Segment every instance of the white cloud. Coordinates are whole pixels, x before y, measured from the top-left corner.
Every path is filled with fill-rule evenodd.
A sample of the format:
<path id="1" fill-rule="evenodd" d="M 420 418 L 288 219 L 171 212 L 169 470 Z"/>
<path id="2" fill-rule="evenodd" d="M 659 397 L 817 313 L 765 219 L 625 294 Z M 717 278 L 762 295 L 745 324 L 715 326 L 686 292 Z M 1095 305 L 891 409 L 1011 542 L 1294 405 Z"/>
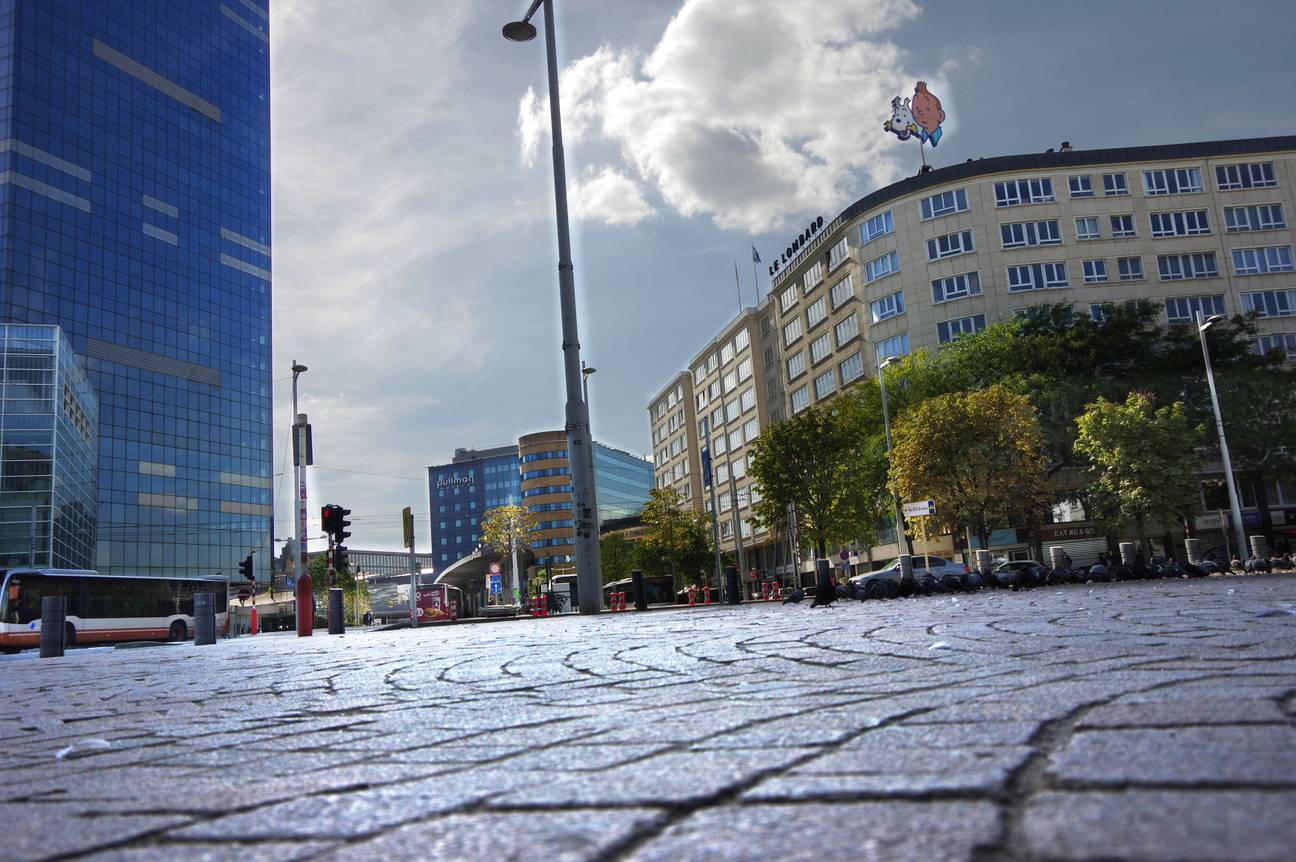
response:
<path id="1" fill-rule="evenodd" d="M 611 167 L 587 169 L 572 186 L 570 192 L 572 213 L 577 220 L 600 221 L 610 225 L 635 225 L 655 214 L 644 198 L 640 186 L 622 173 Z"/>
<path id="2" fill-rule="evenodd" d="M 686 0 L 646 58 L 605 46 L 567 66 L 561 77 L 564 137 L 573 142 L 597 138 L 618 148 L 626 169 L 651 186 L 671 208 L 686 216 L 707 215 L 720 227 L 763 232 L 799 219 L 803 214 L 824 212 L 858 195 L 860 184 L 883 184 L 910 170 L 908 153 L 880 129 L 893 95 L 910 93 L 915 76 L 904 69 L 904 50 L 880 36 L 920 14 L 911 0 L 821 0 L 811 8 L 778 0 Z M 548 103 L 529 90 L 520 100 L 518 127 L 523 163 L 532 163 L 548 128 Z M 930 75 L 931 89 L 948 98 L 948 88 L 939 75 Z"/>

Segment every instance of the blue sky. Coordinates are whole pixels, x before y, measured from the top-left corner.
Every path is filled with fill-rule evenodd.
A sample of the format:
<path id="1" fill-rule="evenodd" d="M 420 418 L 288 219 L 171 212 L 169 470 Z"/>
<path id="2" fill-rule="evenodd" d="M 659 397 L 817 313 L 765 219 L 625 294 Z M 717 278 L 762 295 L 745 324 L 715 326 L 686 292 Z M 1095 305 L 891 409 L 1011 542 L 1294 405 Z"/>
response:
<path id="1" fill-rule="evenodd" d="M 1296 13 L 1290 3 L 1088 2 L 1082 4 L 872 0 L 557 0 L 567 167 L 573 202 L 574 257 L 583 355 L 599 371 L 591 380 L 592 426 L 597 439 L 636 453 L 650 451 L 646 402 L 737 310 L 735 260 L 746 305 L 754 301 L 749 245 L 755 243 L 768 263 L 812 216 L 830 218 L 852 201 L 917 169 L 917 148 L 882 132 L 892 95 L 908 95 L 921 77 L 941 99 L 949 118 L 932 164 L 1056 147 L 1063 139 L 1086 148 L 1290 134 L 1296 130 L 1296 65 L 1290 44 Z M 284 456 L 290 413 L 289 364 L 302 361 L 301 408 L 311 416 L 317 467 L 310 475 L 311 511 L 331 501 L 354 509 L 353 548 L 399 548 L 401 506 L 414 506 L 421 550 L 428 544 L 426 466 L 449 460 L 455 447 L 500 445 L 563 424 L 554 220 L 543 43 L 509 44 L 499 28 L 525 11 L 525 0 L 272 1 L 276 459 L 276 536 L 290 532 L 291 470 Z"/>

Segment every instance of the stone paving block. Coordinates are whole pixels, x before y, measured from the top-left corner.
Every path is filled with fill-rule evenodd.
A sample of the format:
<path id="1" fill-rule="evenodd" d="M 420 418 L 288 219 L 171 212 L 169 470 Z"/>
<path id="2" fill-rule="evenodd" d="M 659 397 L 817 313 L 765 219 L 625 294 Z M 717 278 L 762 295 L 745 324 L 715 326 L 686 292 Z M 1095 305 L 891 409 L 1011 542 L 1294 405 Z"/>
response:
<path id="1" fill-rule="evenodd" d="M 0 855 L 8 862 L 29 862 L 87 852 L 107 844 L 123 842 L 188 822 L 187 818 L 175 816 L 87 816 L 93 811 L 81 805 L 46 802 L 24 804 L 0 803 L 0 818 L 7 826 Z"/>
<path id="2" fill-rule="evenodd" d="M 929 795 L 952 791 L 996 791 L 1004 786 L 1010 774 L 1020 766 L 1034 750 L 1026 746 L 1004 746 L 961 750 L 887 747 L 874 749 L 843 748 L 803 763 L 789 771 L 767 779 L 744 794 L 747 800 L 816 798 L 827 795 L 831 797 L 901 795 Z"/>
<path id="3" fill-rule="evenodd" d="M 1293 858 L 1293 820 L 1296 816 L 1296 793 L 1291 791 L 1179 792 L 1129 790 L 1123 792 L 1046 793 L 1032 799 L 1024 815 L 1024 829 L 1030 857 L 1071 862 L 1118 859 L 1136 862 L 1287 862 Z"/>
<path id="4" fill-rule="evenodd" d="M 1049 760 L 1048 772 L 1067 784 L 1165 785 L 1238 784 L 1296 786 L 1296 726 L 1248 725 L 1244 726 L 1194 726 L 1178 728 L 1093 730 L 1078 733 L 1063 750 L 1054 753 Z"/>
<path id="5" fill-rule="evenodd" d="M 830 805 L 757 805 L 715 808 L 690 816 L 642 845 L 627 857 L 630 862 L 679 862 L 687 859 L 714 862 L 745 862 L 749 860 L 779 860 L 783 862 L 919 862 L 971 860 L 977 848 L 997 843 L 1000 830 L 999 818 L 993 804 L 977 802 L 945 802 L 923 803 L 891 802 Z"/>
<path id="6" fill-rule="evenodd" d="M 110 850 L 78 858 L 78 862 L 174 862 L 177 858 L 187 862 L 220 862 L 233 858 L 241 858 L 258 862 L 294 862 L 311 859 L 335 845 L 331 842 L 294 841 L 290 842 L 268 841 L 241 843 L 230 842 L 205 844 L 193 842 L 175 843 L 160 843 L 144 846 Z"/>
<path id="7" fill-rule="evenodd" d="M 1287 719 L 1274 700 L 1234 699 L 1181 699 L 1154 701 L 1141 699 L 1131 702 L 1119 701 L 1098 707 L 1085 714 L 1076 725 L 1077 729 L 1133 727 L 1174 727 L 1192 724 L 1246 724 L 1281 723 Z"/>

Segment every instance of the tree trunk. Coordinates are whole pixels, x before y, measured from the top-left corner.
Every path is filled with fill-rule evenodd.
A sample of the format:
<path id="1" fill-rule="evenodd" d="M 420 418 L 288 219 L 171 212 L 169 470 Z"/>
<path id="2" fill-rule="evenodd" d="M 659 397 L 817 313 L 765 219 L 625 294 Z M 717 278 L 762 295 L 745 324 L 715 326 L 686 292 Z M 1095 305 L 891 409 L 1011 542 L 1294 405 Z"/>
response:
<path id="1" fill-rule="evenodd" d="M 1252 470 L 1247 474 L 1252 483 L 1261 520 L 1260 531 L 1264 538 L 1268 547 L 1272 548 L 1274 544 L 1273 525 L 1264 473 L 1259 470 Z"/>

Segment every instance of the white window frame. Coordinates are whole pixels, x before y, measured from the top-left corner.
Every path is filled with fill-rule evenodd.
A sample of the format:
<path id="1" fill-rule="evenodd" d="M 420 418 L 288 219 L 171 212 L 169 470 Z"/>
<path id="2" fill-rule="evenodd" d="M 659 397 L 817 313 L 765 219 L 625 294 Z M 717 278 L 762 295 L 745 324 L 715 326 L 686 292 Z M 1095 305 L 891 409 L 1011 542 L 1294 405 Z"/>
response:
<path id="1" fill-rule="evenodd" d="M 849 259 L 849 243 L 847 237 L 843 236 L 830 250 L 829 255 L 829 271 L 831 271 Z"/>
<path id="2" fill-rule="evenodd" d="M 827 308 L 827 296 L 820 296 L 815 302 L 808 306 L 806 312 L 807 330 L 812 329 L 827 318 L 828 313 Z"/>
<path id="3" fill-rule="evenodd" d="M 1125 214 L 1123 213 L 1110 215 L 1109 223 L 1111 229 L 1110 238 L 1131 238 L 1137 236 L 1135 222 L 1133 214 Z M 1117 219 L 1122 220 L 1118 223 Z"/>
<path id="4" fill-rule="evenodd" d="M 894 232 L 894 228 L 892 211 L 888 210 L 869 219 L 861 226 L 861 244 L 867 244 L 886 235 Z"/>
<path id="5" fill-rule="evenodd" d="M 964 254 L 975 252 L 974 232 L 970 230 L 964 230 L 931 238 L 926 241 L 927 253 L 929 261 L 941 260 Z"/>
<path id="6" fill-rule="evenodd" d="M 938 323 L 938 339 L 940 344 L 949 343 L 964 335 L 973 334 L 984 330 L 986 323 L 984 314 L 975 314 Z"/>
<path id="7" fill-rule="evenodd" d="M 1129 190 L 1127 176 L 1125 172 L 1117 172 L 1115 173 L 1103 174 L 1103 182 L 1104 196 L 1129 196 Z"/>
<path id="8" fill-rule="evenodd" d="M 1105 259 L 1082 260 L 1083 276 L 1083 280 L 1085 284 L 1091 284 L 1104 283 L 1108 281 L 1108 273 Z"/>
<path id="9" fill-rule="evenodd" d="M 821 400 L 836 392 L 837 384 L 837 376 L 834 369 L 830 368 L 814 378 L 813 382 L 816 400 Z"/>
<path id="10" fill-rule="evenodd" d="M 1223 208 L 1224 220 L 1227 233 L 1237 233 L 1281 229 L 1286 228 L 1285 214 L 1281 203 L 1271 203 L 1267 204 L 1251 204 L 1236 206 L 1227 206 Z"/>
<path id="11" fill-rule="evenodd" d="M 905 314 L 903 291 L 897 291 L 870 302 L 871 321 L 876 324 L 891 318 Z"/>
<path id="12" fill-rule="evenodd" d="M 1192 252 L 1157 256 L 1158 274 L 1161 281 L 1173 281 L 1190 280 L 1219 277 L 1218 262 L 1213 252 Z M 1165 265 L 1173 263 L 1169 268 Z"/>
<path id="13" fill-rule="evenodd" d="M 966 189 L 960 188 L 937 193 L 925 198 L 920 201 L 920 207 L 921 219 L 925 221 L 968 210 Z"/>
<path id="14" fill-rule="evenodd" d="M 910 351 L 909 335 L 906 331 L 876 342 L 875 347 L 876 360 L 879 364 L 887 358 L 893 356 L 901 356 L 908 355 Z"/>
<path id="15" fill-rule="evenodd" d="M 1209 235 L 1211 231 L 1208 211 L 1204 209 L 1167 212 L 1149 212 L 1149 221 L 1152 237 L 1159 238 L 1182 236 Z"/>
<path id="16" fill-rule="evenodd" d="M 931 285 L 934 305 L 945 302 L 968 297 L 981 295 L 982 291 L 979 278 L 979 270 L 932 280 Z"/>
<path id="17" fill-rule="evenodd" d="M 1128 256 L 1118 258 L 1118 281 L 1141 281 L 1145 279 L 1141 256 Z M 1133 262 L 1137 269 L 1137 273 L 1133 272 L 1128 264 L 1129 262 Z"/>
<path id="18" fill-rule="evenodd" d="M 803 290 L 807 294 L 815 288 L 824 279 L 823 263 L 820 261 L 812 265 L 804 274 L 804 285 Z"/>
<path id="19" fill-rule="evenodd" d="M 860 331 L 858 314 L 852 313 L 837 323 L 834 327 L 834 334 L 838 348 L 854 338 L 858 337 Z"/>
<path id="20" fill-rule="evenodd" d="M 804 350 L 801 350 L 786 360 L 785 367 L 788 382 L 790 382 L 805 372 L 807 367 L 807 358 Z"/>
<path id="21" fill-rule="evenodd" d="M 1165 310 L 1168 323 L 1173 324 L 1195 322 L 1194 312 L 1200 311 L 1203 319 L 1213 315 L 1226 313 L 1223 294 L 1200 295 L 1167 297 L 1165 301 Z M 1211 309 L 1204 308 L 1204 301 L 1210 301 Z M 1186 310 L 1186 316 L 1177 312 Z"/>
<path id="22" fill-rule="evenodd" d="M 1242 189 L 1276 187 L 1278 183 L 1274 163 L 1270 162 L 1242 163 L 1215 166 L 1217 189 L 1221 191 Z M 1231 172 L 1236 177 L 1230 177 Z"/>
<path id="23" fill-rule="evenodd" d="M 1089 241 L 1101 239 L 1101 235 L 1099 227 L 1098 218 L 1094 216 L 1075 217 L 1075 227 L 1077 240 L 1082 241 Z"/>
<path id="24" fill-rule="evenodd" d="M 1142 171 L 1144 191 L 1147 196 L 1161 196 L 1173 194 L 1182 194 L 1199 193 L 1203 191 L 1200 167 L 1182 167 L 1146 170 Z"/>
<path id="25" fill-rule="evenodd" d="M 831 333 L 825 331 L 822 335 L 812 341 L 809 347 L 810 361 L 812 366 L 817 364 L 832 355 Z"/>
<path id="26" fill-rule="evenodd" d="M 838 371 L 841 386 L 844 387 L 863 376 L 864 372 L 863 356 L 861 351 L 858 351 L 838 365 Z"/>
<path id="27" fill-rule="evenodd" d="M 996 182 L 994 186 L 996 208 L 1024 205 L 1055 202 L 1056 198 L 1054 192 L 1051 177 L 1032 177 Z"/>
<path id="28" fill-rule="evenodd" d="M 785 346 L 789 345 L 793 343 L 802 336 L 803 332 L 801 319 L 799 315 L 792 318 L 789 322 L 784 325 L 783 330 L 784 342 Z"/>
<path id="29" fill-rule="evenodd" d="M 1006 250 L 1027 247 L 1054 245 L 1063 245 L 1058 219 L 1047 219 L 1044 220 L 1000 224 L 1002 248 Z"/>
<path id="30" fill-rule="evenodd" d="M 870 283 L 879 279 L 899 272 L 898 251 L 892 250 L 866 262 L 865 269 L 866 283 Z"/>
<path id="31" fill-rule="evenodd" d="M 1275 318 L 1296 316 L 1296 289 L 1279 289 L 1273 290 L 1242 293 L 1242 307 L 1244 313 L 1254 311 L 1260 318 Z"/>
<path id="32" fill-rule="evenodd" d="M 854 296 L 853 281 L 853 273 L 847 276 L 833 285 L 829 292 L 830 300 L 833 309 L 835 310 Z"/>
<path id="33" fill-rule="evenodd" d="M 793 284 L 781 292 L 779 298 L 781 312 L 787 312 L 799 299 L 799 292 L 796 284 Z"/>
<path id="34" fill-rule="evenodd" d="M 1230 251 L 1235 275 L 1245 276 L 1274 273 L 1286 273 L 1293 272 L 1292 246 L 1266 246 L 1260 247 L 1234 248 Z"/>
<path id="35" fill-rule="evenodd" d="M 1094 192 L 1090 175 L 1070 175 L 1068 179 L 1069 196 L 1073 198 L 1094 197 Z"/>
<path id="36" fill-rule="evenodd" d="M 808 383 L 793 391 L 790 396 L 790 405 L 792 414 L 794 415 L 809 407 L 810 403 L 809 388 Z"/>

